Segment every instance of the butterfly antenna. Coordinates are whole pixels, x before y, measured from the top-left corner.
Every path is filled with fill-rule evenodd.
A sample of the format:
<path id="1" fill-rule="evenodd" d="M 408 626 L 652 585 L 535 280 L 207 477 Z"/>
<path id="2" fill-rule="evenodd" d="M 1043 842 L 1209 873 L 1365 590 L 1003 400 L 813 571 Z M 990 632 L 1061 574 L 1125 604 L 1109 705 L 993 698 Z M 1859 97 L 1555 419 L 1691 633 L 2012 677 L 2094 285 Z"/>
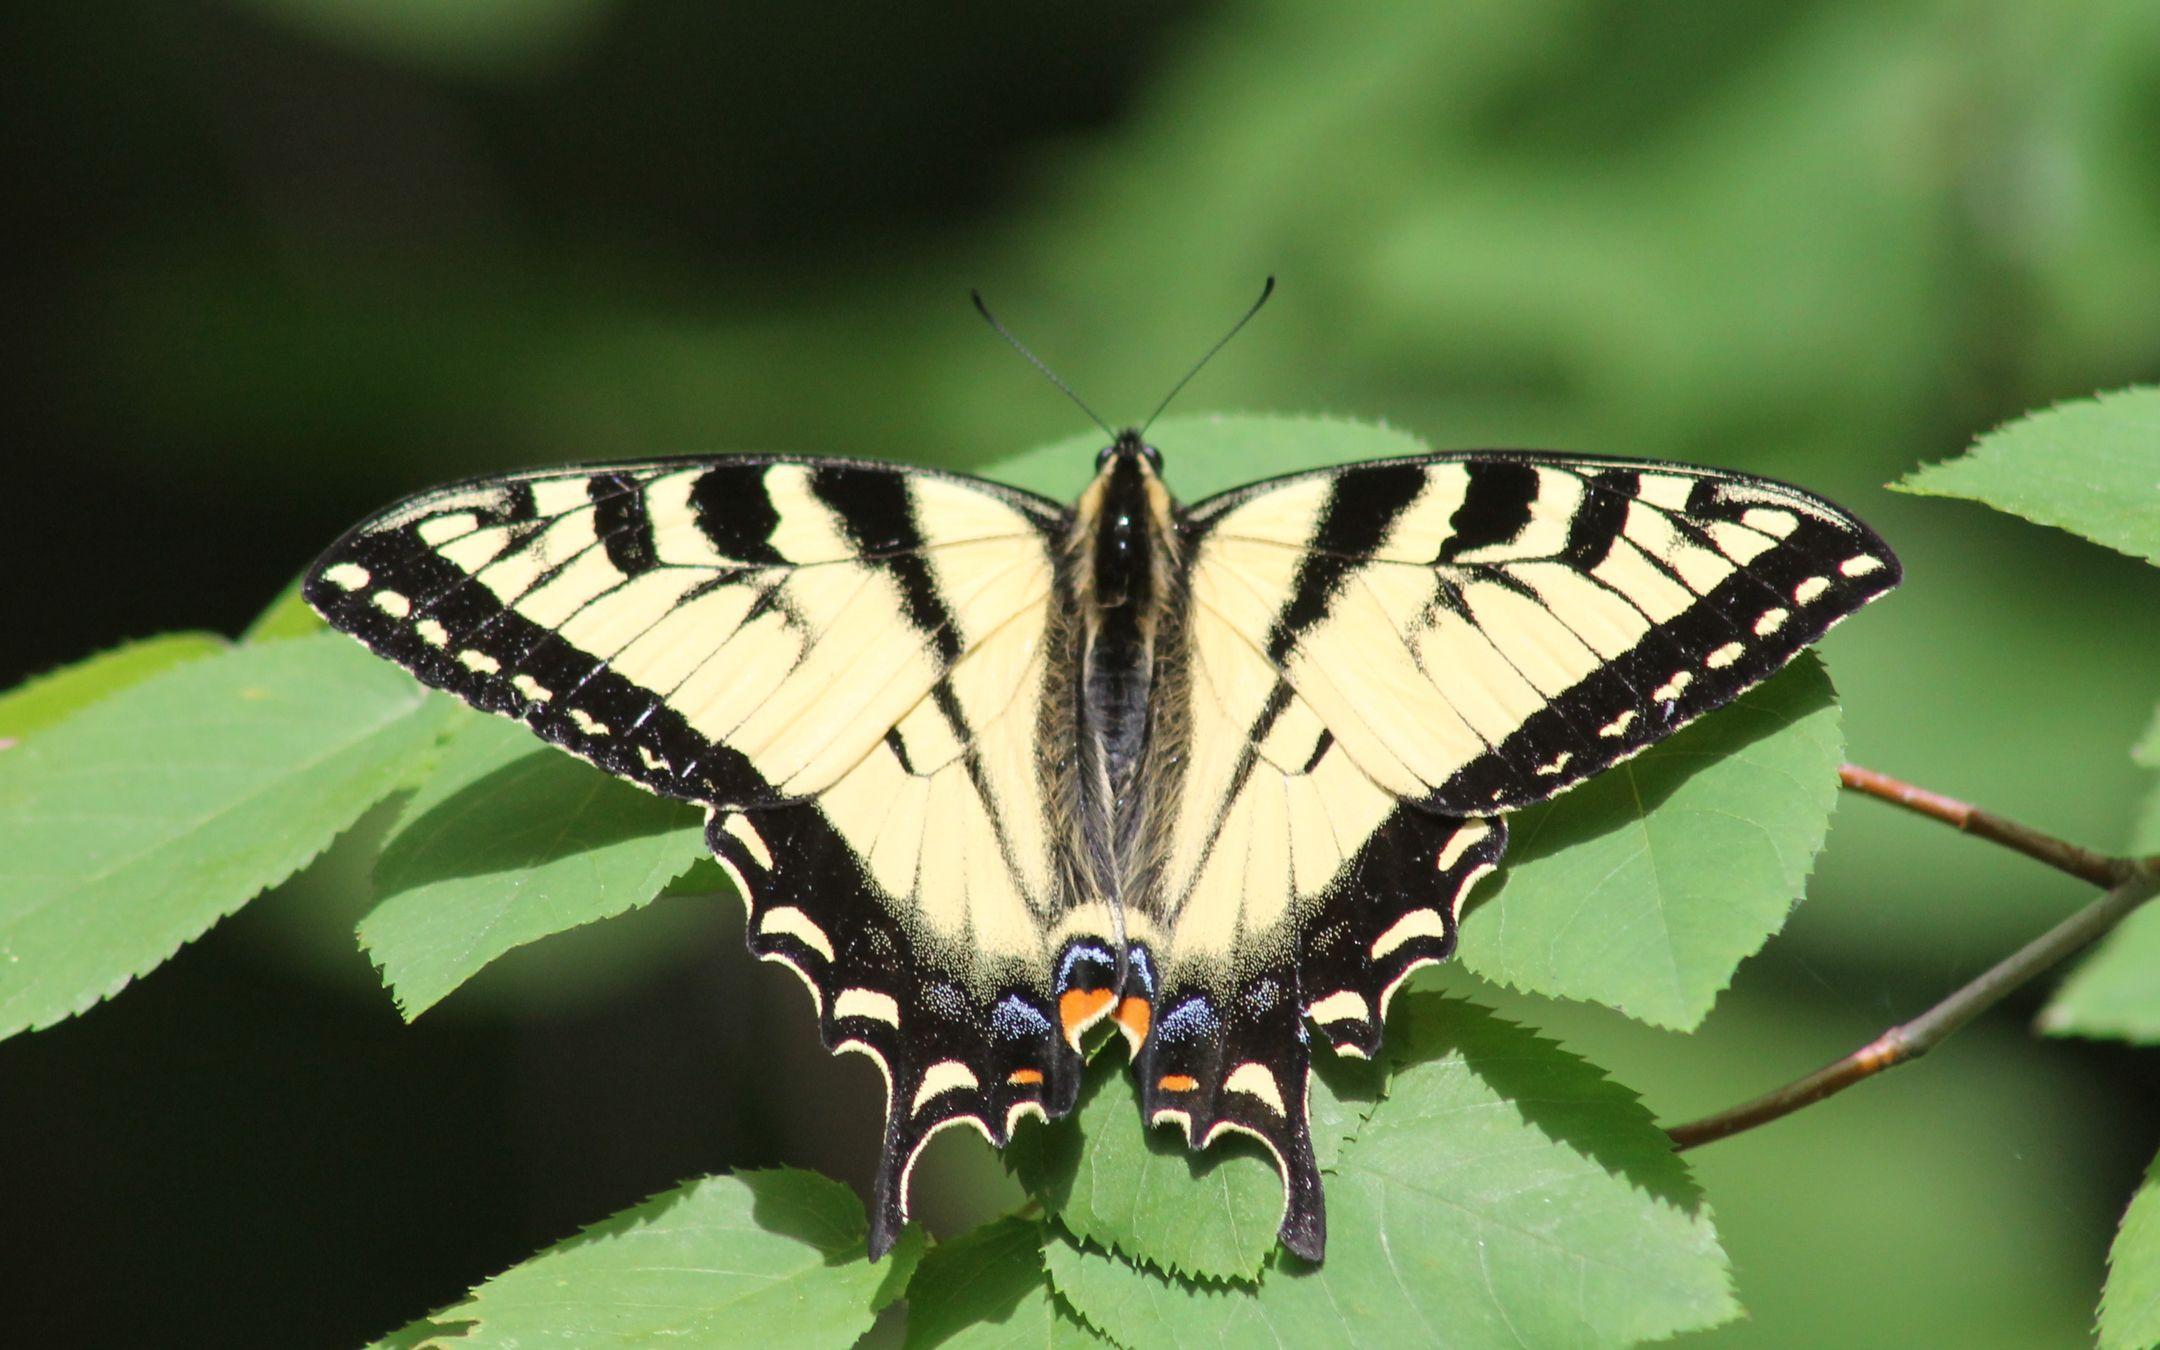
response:
<path id="1" fill-rule="evenodd" d="M 1266 279 L 1261 293 L 1239 320 L 1227 331 L 1173 387 L 1141 427 L 1142 436 L 1182 390 L 1213 358 L 1260 310 L 1270 298 L 1276 286 L 1276 278 L 1271 274 Z"/>
<path id="2" fill-rule="evenodd" d="M 978 290 L 971 289 L 970 294 L 974 305 L 986 323 L 1071 401 L 1108 436 L 1115 440 L 1117 434 L 1052 370 L 998 320 L 989 309 Z"/>

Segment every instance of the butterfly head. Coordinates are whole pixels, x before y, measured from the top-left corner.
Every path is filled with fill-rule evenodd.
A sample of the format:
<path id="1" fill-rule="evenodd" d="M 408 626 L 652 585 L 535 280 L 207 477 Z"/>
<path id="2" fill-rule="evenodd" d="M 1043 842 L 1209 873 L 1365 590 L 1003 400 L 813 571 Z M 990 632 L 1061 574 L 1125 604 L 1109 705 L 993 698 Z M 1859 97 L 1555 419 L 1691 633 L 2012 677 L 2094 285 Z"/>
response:
<path id="1" fill-rule="evenodd" d="M 1116 434 L 1114 441 L 1097 453 L 1098 472 L 1111 470 L 1115 464 L 1128 461 L 1144 466 L 1147 476 L 1159 476 L 1164 461 L 1160 450 L 1143 440 L 1141 429 L 1127 428 Z"/>

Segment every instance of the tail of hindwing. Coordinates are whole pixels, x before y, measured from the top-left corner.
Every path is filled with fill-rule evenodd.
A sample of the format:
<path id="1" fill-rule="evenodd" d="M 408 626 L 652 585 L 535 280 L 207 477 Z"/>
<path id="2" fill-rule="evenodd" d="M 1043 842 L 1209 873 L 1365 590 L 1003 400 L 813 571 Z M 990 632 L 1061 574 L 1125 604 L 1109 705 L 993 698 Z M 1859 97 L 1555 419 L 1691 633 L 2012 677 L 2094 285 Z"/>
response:
<path id="1" fill-rule="evenodd" d="M 1004 1147 L 1020 1119 L 1062 1117 L 1077 1100 L 1082 1064 L 1065 1027 L 1073 1003 L 1054 986 L 1050 970 L 987 985 L 971 971 L 945 969 L 936 952 L 923 951 L 879 897 L 852 854 L 814 804 L 750 812 L 714 812 L 707 825 L 707 842 L 746 902 L 748 947 L 757 957 L 786 965 L 801 977 L 818 1006 L 823 1042 L 836 1053 L 862 1053 L 877 1065 L 886 1085 L 885 1128 L 871 1211 L 870 1252 L 882 1257 L 909 1218 L 909 1183 L 916 1162 L 932 1137 L 951 1125 L 970 1125 L 995 1147 Z"/>
<path id="2" fill-rule="evenodd" d="M 1326 1238 L 1324 1199 L 1309 1128 L 1310 1022 L 1338 1053 L 1368 1059 L 1379 1053 L 1388 1002 L 1410 973 L 1453 954 L 1461 903 L 1472 884 L 1495 867 L 1507 842 L 1504 821 L 1433 816 L 1405 806 L 1387 820 L 1299 923 L 1295 943 L 1280 944 L 1281 957 L 1236 971 L 1226 981 L 1219 969 L 1182 969 L 1173 957 L 1156 985 L 1156 963 L 1136 947 L 1123 1002 L 1145 993 L 1148 1001 L 1137 1017 L 1118 1017 L 1132 1042 L 1145 1120 L 1181 1126 L 1191 1147 L 1204 1148 L 1226 1133 L 1250 1134 L 1268 1148 L 1284 1178 L 1285 1207 L 1280 1236 L 1287 1249 L 1309 1260 L 1321 1260 Z"/>

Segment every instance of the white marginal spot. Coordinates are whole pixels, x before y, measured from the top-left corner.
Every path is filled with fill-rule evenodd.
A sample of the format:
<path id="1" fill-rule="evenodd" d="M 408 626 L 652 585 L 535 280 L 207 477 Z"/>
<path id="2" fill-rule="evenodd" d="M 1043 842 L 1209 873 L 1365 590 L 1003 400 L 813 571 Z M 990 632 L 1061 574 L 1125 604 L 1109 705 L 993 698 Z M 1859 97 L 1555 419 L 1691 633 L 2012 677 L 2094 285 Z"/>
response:
<path id="1" fill-rule="evenodd" d="M 1849 578 L 1855 578 L 1876 571 L 1883 567 L 1883 561 L 1877 556 L 1861 554 L 1845 560 L 1839 567 L 1840 573 Z"/>
<path id="2" fill-rule="evenodd" d="M 1814 576 L 1803 580 L 1796 585 L 1793 594 L 1796 603 L 1803 605 L 1810 604 L 1828 590 L 1831 584 L 1826 577 Z"/>
<path id="3" fill-rule="evenodd" d="M 414 631 L 428 645 L 439 648 L 445 647 L 449 639 L 449 631 L 438 621 L 431 618 L 421 620 L 415 627 Z"/>
<path id="4" fill-rule="evenodd" d="M 547 702 L 552 696 L 552 691 L 539 683 L 528 674 L 520 673 L 511 680 L 513 687 L 533 702 Z"/>
<path id="5" fill-rule="evenodd" d="M 386 589 L 376 592 L 371 599 L 376 608 L 394 618 L 403 619 L 410 615 L 412 607 L 410 599 L 401 592 Z"/>
<path id="6" fill-rule="evenodd" d="M 1615 720 L 1599 728 L 1598 733 L 1600 737 L 1615 738 L 1623 736 L 1636 715 L 1634 710 L 1625 710 Z"/>
<path id="7" fill-rule="evenodd" d="M 1252 1096 L 1265 1104 L 1278 1116 L 1285 1115 L 1286 1109 L 1277 1080 L 1270 1070 L 1260 1062 L 1247 1062 L 1238 1066 L 1225 1081 L 1225 1090 Z"/>
<path id="8" fill-rule="evenodd" d="M 1798 518 L 1789 511 L 1758 507 L 1745 510 L 1741 517 L 1741 523 L 1750 528 L 1782 539 L 1788 536 L 1797 528 Z"/>
<path id="9" fill-rule="evenodd" d="M 657 771 L 669 771 L 670 767 L 667 761 L 644 746 L 638 746 L 637 750 L 640 760 L 647 769 Z"/>
<path id="10" fill-rule="evenodd" d="M 570 709 L 569 715 L 574 725 L 587 734 L 601 736 L 609 735 L 610 729 L 608 725 L 598 720 L 582 709 Z"/>
<path id="11" fill-rule="evenodd" d="M 1363 1048 L 1352 1042 L 1339 1042 L 1333 1044 L 1333 1052 L 1339 1056 L 1365 1060 L 1370 1058 Z"/>
<path id="12" fill-rule="evenodd" d="M 474 649 L 467 649 L 460 652 L 458 656 L 459 662 L 470 670 L 485 675 L 497 674 L 501 668 L 500 662 L 484 653 Z"/>
<path id="13" fill-rule="evenodd" d="M 829 963 L 834 959 L 835 952 L 825 932 L 800 909 L 788 905 L 767 910 L 758 922 L 760 933 L 792 936 L 817 952 Z M 740 880 L 738 874 L 733 879 Z"/>
<path id="14" fill-rule="evenodd" d="M 753 893 L 742 873 L 725 857 L 715 854 L 713 859 L 723 870 L 740 896 L 748 903 Z"/>
<path id="15" fill-rule="evenodd" d="M 1485 840 L 1491 833 L 1490 827 L 1480 822 L 1472 822 L 1459 827 L 1440 851 L 1437 862 L 1437 869 L 1443 872 L 1451 870 L 1471 848 Z"/>
<path id="16" fill-rule="evenodd" d="M 900 1025 L 900 1013 L 896 1000 L 882 992 L 861 988 L 848 988 L 839 994 L 833 1006 L 833 1015 L 836 1020 L 858 1017 L 887 1024 L 896 1028 Z"/>
<path id="17" fill-rule="evenodd" d="M 1767 636 L 1781 628 L 1789 617 L 1789 611 L 1783 608 L 1773 608 L 1764 612 L 1755 623 L 1753 631 L 1758 636 Z"/>
<path id="18" fill-rule="evenodd" d="M 439 546 L 470 533 L 479 526 L 478 516 L 470 512 L 455 512 L 420 521 L 416 529 L 423 541 L 431 546 Z"/>
<path id="19" fill-rule="evenodd" d="M 343 562 L 326 569 L 323 574 L 325 580 L 347 591 L 356 591 L 368 585 L 372 578 L 368 570 L 354 563 Z"/>
<path id="20" fill-rule="evenodd" d="M 1710 652 L 1705 659 L 1705 665 L 1713 670 L 1726 668 L 1738 661 L 1746 652 L 1745 644 L 1735 641 L 1725 644 Z"/>
<path id="21" fill-rule="evenodd" d="M 967 1065 L 957 1060 L 944 1060 L 934 1063 L 925 1070 L 912 1105 L 912 1113 L 919 1114 L 928 1103 L 944 1093 L 961 1089 L 971 1089 L 980 1085 L 977 1077 Z"/>
<path id="22" fill-rule="evenodd" d="M 722 831 L 739 841 L 758 865 L 769 872 L 773 866 L 773 858 L 761 837 L 745 816 L 739 813 L 731 813 L 722 820 Z"/>
<path id="23" fill-rule="evenodd" d="M 1681 671 L 1675 673 L 1665 684 L 1652 691 L 1653 700 L 1667 702 L 1678 699 L 1693 678 L 1691 672 Z"/>
<path id="24" fill-rule="evenodd" d="M 1005 1124 L 1005 1135 L 1010 1138 L 1020 1120 L 1030 1115 L 1036 1119 L 1047 1123 L 1049 1119 L 1045 1110 L 1040 1102 L 1032 1100 L 1023 1100 L 1014 1104 L 1008 1111 Z"/>
<path id="25" fill-rule="evenodd" d="M 1342 990 L 1314 1002 L 1307 1010 L 1308 1017 L 1321 1024 L 1351 1020 L 1364 1021 L 1369 1018 L 1369 1006 L 1364 997 L 1354 991 Z"/>
<path id="26" fill-rule="evenodd" d="M 1553 760 L 1548 763 L 1536 766 L 1536 773 L 1542 776 L 1553 776 L 1559 774 L 1565 767 L 1571 756 L 1571 752 L 1563 751 Z"/>
<path id="27" fill-rule="evenodd" d="M 1380 960 L 1409 941 L 1419 937 L 1445 937 L 1446 927 L 1439 912 L 1430 908 L 1420 908 L 1408 912 L 1374 941 L 1370 950 L 1371 959 Z"/>
<path id="28" fill-rule="evenodd" d="M 1149 1119 L 1150 1128 L 1157 1127 L 1167 1122 L 1177 1124 L 1184 1134 L 1188 1147 L 1192 1144 L 1191 1113 L 1181 1110 L 1167 1108 L 1155 1112 Z"/>

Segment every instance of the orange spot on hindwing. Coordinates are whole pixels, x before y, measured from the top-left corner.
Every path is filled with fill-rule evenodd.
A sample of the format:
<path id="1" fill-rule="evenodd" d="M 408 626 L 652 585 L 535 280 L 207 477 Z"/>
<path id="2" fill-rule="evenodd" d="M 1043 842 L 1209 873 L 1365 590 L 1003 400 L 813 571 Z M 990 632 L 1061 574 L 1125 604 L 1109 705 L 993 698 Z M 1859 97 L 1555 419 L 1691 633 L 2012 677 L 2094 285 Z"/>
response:
<path id="1" fill-rule="evenodd" d="M 1132 1053 L 1137 1055 L 1146 1038 L 1150 1026 L 1151 1010 L 1150 1004 L 1143 998 L 1129 995 L 1122 999 L 1114 1015 L 1114 1019 L 1126 1036 Z"/>
<path id="2" fill-rule="evenodd" d="M 1112 991 L 1106 988 L 1084 990 L 1075 988 L 1064 993 L 1059 997 L 1059 1016 L 1068 1042 L 1077 1050 L 1081 1033 L 1098 1018 L 1114 997 Z"/>
<path id="3" fill-rule="evenodd" d="M 1198 1087 L 1198 1080 L 1190 1075 L 1178 1074 L 1169 1074 L 1161 1077 L 1158 1081 L 1157 1087 L 1159 1091 L 1180 1093 L 1192 1091 Z"/>
<path id="4" fill-rule="evenodd" d="M 1033 1068 L 1019 1068 L 1009 1074 L 1007 1080 L 1009 1084 L 1025 1086 L 1043 1084 L 1044 1076 L 1041 1070 Z"/>

